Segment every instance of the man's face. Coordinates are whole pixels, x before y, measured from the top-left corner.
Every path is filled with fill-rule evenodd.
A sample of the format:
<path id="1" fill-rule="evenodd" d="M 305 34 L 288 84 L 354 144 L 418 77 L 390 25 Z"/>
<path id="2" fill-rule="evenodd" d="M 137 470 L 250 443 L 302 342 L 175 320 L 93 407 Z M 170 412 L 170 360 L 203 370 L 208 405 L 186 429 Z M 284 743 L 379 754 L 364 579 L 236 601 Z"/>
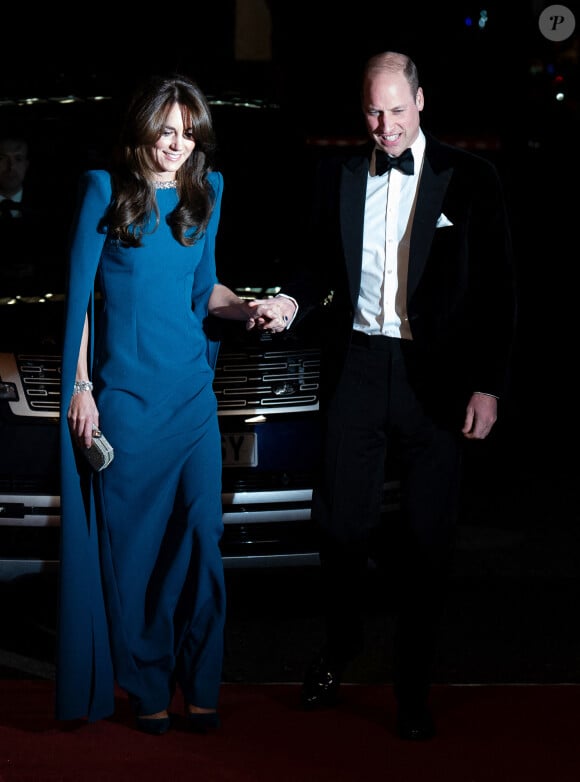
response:
<path id="1" fill-rule="evenodd" d="M 10 197 L 16 194 L 22 188 L 26 173 L 29 165 L 27 145 L 25 141 L 17 139 L 4 139 L 0 141 L 0 194 L 6 197 Z"/>
<path id="2" fill-rule="evenodd" d="M 391 73 L 384 71 L 377 71 L 368 77 L 363 87 L 363 110 L 368 133 L 377 146 L 389 154 L 397 157 L 415 141 L 418 135 L 420 126 L 420 113 L 423 109 L 424 101 L 422 89 L 418 89 L 416 97 L 412 93 L 411 88 L 403 73 Z"/>

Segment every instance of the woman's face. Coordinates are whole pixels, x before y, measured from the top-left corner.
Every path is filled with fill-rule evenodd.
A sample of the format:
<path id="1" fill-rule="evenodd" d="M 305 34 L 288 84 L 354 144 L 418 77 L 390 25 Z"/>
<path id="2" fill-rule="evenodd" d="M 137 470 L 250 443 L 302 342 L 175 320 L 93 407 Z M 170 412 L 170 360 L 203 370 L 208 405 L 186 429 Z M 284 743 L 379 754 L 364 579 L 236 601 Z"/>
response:
<path id="1" fill-rule="evenodd" d="M 181 108 L 178 103 L 174 103 L 167 115 L 163 132 L 152 149 L 153 164 L 156 174 L 156 179 L 166 181 L 174 180 L 177 172 L 194 150 L 195 144 L 192 128 L 184 127 Z"/>

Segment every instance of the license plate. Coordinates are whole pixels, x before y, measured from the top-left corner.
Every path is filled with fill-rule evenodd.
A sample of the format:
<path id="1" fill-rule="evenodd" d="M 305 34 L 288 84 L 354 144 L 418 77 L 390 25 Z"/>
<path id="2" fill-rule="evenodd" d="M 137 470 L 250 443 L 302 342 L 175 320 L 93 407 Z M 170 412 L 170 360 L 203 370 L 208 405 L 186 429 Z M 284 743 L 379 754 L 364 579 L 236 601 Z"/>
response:
<path id="1" fill-rule="evenodd" d="M 222 461 L 224 467 L 253 467 L 258 465 L 258 451 L 257 434 L 245 432 L 243 433 L 225 433 L 221 435 L 222 451 Z"/>

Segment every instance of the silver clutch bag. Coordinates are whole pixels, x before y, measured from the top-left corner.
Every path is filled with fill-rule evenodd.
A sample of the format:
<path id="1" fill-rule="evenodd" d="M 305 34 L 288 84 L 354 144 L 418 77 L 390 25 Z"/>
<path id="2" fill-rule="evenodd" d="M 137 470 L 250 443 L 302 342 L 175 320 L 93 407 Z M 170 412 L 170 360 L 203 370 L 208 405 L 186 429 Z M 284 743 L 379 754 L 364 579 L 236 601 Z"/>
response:
<path id="1" fill-rule="evenodd" d="M 93 431 L 93 438 L 90 448 L 83 448 L 82 452 L 90 465 L 95 471 L 100 471 L 106 468 L 113 461 L 114 455 L 114 449 L 100 430 Z"/>

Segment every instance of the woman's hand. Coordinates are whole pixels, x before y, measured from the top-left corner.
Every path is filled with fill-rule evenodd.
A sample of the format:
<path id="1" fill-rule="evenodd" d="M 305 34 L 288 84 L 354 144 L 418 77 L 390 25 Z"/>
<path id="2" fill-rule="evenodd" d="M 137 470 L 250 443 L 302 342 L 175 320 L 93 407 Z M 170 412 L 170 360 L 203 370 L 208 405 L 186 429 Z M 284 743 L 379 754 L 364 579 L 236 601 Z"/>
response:
<path id="1" fill-rule="evenodd" d="M 91 447 L 93 431 L 99 428 L 99 413 L 92 392 L 92 384 L 88 379 L 87 359 L 89 336 L 89 328 L 88 315 L 85 316 L 77 366 L 74 387 L 67 414 L 68 424 L 73 439 L 79 447 Z"/>
<path id="2" fill-rule="evenodd" d="M 99 429 L 99 413 L 91 391 L 90 390 L 77 392 L 72 395 L 67 415 L 69 429 L 74 440 L 78 446 L 87 448 L 91 446 L 94 430 Z"/>

